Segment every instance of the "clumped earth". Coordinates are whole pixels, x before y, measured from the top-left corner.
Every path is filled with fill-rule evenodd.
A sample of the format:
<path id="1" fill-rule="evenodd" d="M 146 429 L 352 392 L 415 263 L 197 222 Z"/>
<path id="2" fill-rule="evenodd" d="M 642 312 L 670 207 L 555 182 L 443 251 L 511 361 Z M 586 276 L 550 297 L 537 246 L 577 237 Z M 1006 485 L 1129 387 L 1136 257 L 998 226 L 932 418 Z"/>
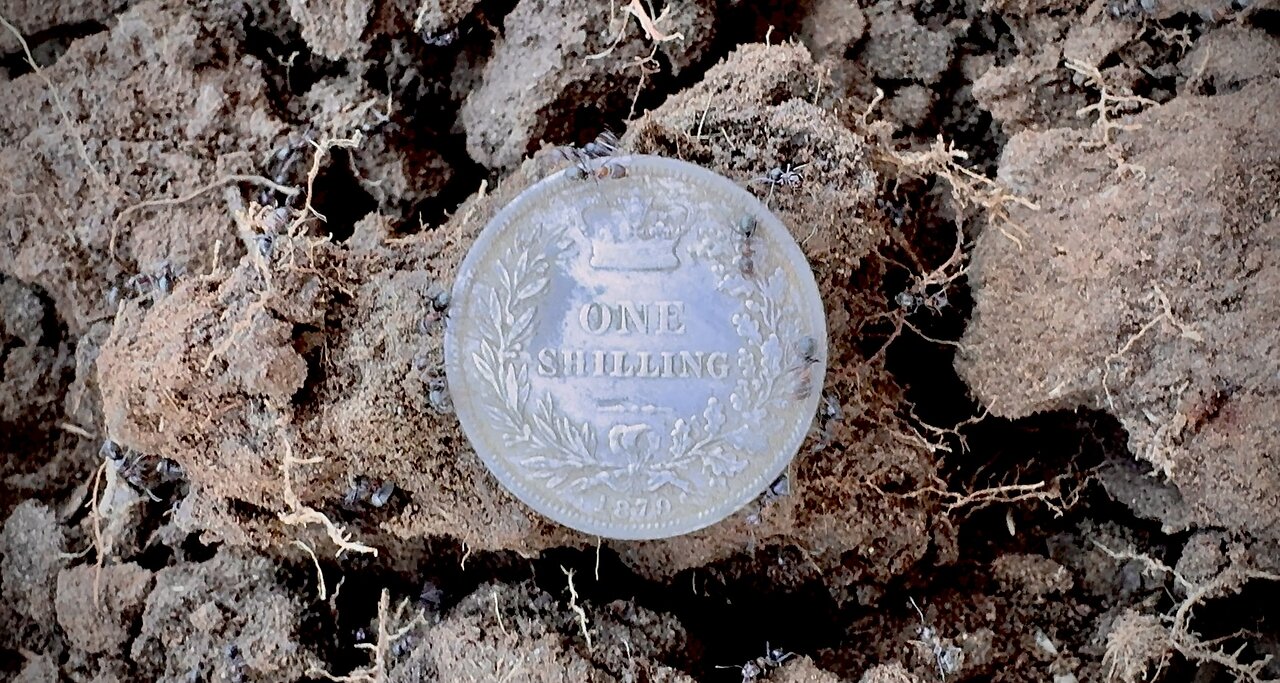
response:
<path id="1" fill-rule="evenodd" d="M 1268 2 L 1125 0 L 851 2 L 442 0 L 10 2 L 0 8 L 0 642 L 1 673 L 19 681 L 775 681 L 788 682 L 1267 680 L 1280 679 L 1280 345 L 1280 7 Z M 769 201 L 810 258 L 828 314 L 830 369 L 819 415 L 786 480 L 720 525 L 662 542 L 606 542 L 553 525 L 522 506 L 489 476 L 462 436 L 443 384 L 441 342 L 453 273 L 485 222 L 524 188 L 568 164 L 562 151 L 608 130 L 630 151 L 681 157 L 726 175 Z M 794 171 L 800 182 L 771 185 L 769 172 Z"/>

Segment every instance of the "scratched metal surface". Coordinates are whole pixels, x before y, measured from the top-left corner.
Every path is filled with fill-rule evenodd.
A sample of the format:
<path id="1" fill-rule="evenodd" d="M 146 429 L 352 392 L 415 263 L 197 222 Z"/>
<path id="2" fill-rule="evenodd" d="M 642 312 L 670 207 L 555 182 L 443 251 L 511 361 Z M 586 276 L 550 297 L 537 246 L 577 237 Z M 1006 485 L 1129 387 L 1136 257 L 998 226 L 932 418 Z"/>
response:
<path id="1" fill-rule="evenodd" d="M 591 161 L 589 172 L 608 164 L 607 178 L 575 177 L 574 168 L 552 175 L 524 192 L 489 223 L 465 259 L 456 278 L 445 350 L 449 388 L 460 421 L 474 449 L 498 480 L 527 505 L 559 523 L 599 536 L 634 540 L 679 535 L 713 524 L 745 505 L 781 473 L 802 443 L 815 413 L 825 370 L 826 340 L 823 307 L 808 264 L 787 230 L 756 198 L 724 177 L 682 161 L 639 155 Z"/>

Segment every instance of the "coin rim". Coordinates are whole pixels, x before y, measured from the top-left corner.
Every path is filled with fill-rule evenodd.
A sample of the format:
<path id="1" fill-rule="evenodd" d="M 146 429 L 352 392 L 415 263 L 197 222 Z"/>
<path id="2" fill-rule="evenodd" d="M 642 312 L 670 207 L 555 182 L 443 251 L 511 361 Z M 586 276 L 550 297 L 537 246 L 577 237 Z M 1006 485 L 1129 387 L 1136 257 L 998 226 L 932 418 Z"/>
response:
<path id="1" fill-rule="evenodd" d="M 652 540 L 677 536 L 703 529 L 734 514 L 759 495 L 793 461 L 813 422 L 825 377 L 827 340 L 825 310 L 810 264 L 790 232 L 767 206 L 742 186 L 715 172 L 682 160 L 650 155 L 631 155 L 591 161 L 588 171 L 605 163 L 623 165 L 630 174 L 653 172 L 666 176 L 683 175 L 715 192 L 742 198 L 742 204 L 758 218 L 757 230 L 763 228 L 782 250 L 782 261 L 791 268 L 792 282 L 800 288 L 801 313 L 815 325 L 811 335 L 819 341 L 819 359 L 816 364 L 817 387 L 805 401 L 804 412 L 810 418 L 801 417 L 770 465 L 757 478 L 718 505 L 691 515 L 682 515 L 670 521 L 632 524 L 601 522 L 558 504 L 522 484 L 514 468 L 489 451 L 483 419 L 473 407 L 471 399 L 454 400 L 455 412 L 470 445 L 492 475 L 519 501 L 553 522 L 592 535 L 623 540 Z M 454 307 L 470 300 L 469 293 L 479 269 L 497 239 L 538 200 L 571 183 L 612 181 L 568 177 L 576 168 L 572 165 L 529 186 L 501 210 L 485 225 L 459 266 L 451 296 Z M 454 324 L 446 324 L 444 336 L 445 371 L 451 397 L 470 396 Z"/>

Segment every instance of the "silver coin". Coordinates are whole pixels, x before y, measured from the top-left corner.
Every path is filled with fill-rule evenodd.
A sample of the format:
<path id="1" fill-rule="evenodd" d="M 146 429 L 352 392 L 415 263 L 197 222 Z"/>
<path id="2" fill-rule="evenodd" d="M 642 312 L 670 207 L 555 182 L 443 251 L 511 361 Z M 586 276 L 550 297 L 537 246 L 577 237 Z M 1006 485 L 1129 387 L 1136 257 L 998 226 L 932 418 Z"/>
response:
<path id="1" fill-rule="evenodd" d="M 754 196 L 724 177 L 683 161 L 640 155 L 596 160 L 552 175 L 522 193 L 488 224 L 466 257 L 457 276 L 445 338 L 446 373 L 456 413 L 474 449 L 499 481 L 527 505 L 557 522 L 596 536 L 624 539 L 652 539 L 682 534 L 713 524 L 745 505 L 777 478 L 796 453 L 815 415 L 825 369 L 826 333 L 821 301 L 808 263 L 785 227 Z"/>

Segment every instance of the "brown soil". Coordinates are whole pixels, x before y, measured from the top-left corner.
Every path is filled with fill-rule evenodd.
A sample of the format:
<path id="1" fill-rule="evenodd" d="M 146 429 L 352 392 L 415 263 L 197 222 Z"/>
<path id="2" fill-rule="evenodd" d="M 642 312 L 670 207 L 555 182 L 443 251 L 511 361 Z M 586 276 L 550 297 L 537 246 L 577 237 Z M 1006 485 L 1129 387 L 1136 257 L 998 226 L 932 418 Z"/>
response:
<path id="1" fill-rule="evenodd" d="M 1265 680 L 1280 677 L 1280 631 L 1273 607 L 1280 598 L 1280 263 L 1280 8 L 1266 3 L 1113 0 L 757 3 L 728 0 L 604 3 L 581 0 L 214 0 L 8 3 L 0 13 L 28 41 L 35 69 L 14 34 L 0 26 L 0 531 L 0 675 L 26 681 L 528 681 L 1020 681 Z M 767 198 L 809 256 L 829 315 L 830 373 L 813 433 L 788 473 L 789 493 L 762 497 L 721 524 L 680 538 L 646 542 L 601 541 L 547 522 L 505 493 L 467 446 L 442 387 L 442 294 L 485 221 L 523 189 L 566 163 L 556 146 L 585 143 L 607 128 L 621 134 L 625 148 L 699 162 Z M 771 188 L 760 180 L 771 168 L 800 168 L 800 186 Z"/>

